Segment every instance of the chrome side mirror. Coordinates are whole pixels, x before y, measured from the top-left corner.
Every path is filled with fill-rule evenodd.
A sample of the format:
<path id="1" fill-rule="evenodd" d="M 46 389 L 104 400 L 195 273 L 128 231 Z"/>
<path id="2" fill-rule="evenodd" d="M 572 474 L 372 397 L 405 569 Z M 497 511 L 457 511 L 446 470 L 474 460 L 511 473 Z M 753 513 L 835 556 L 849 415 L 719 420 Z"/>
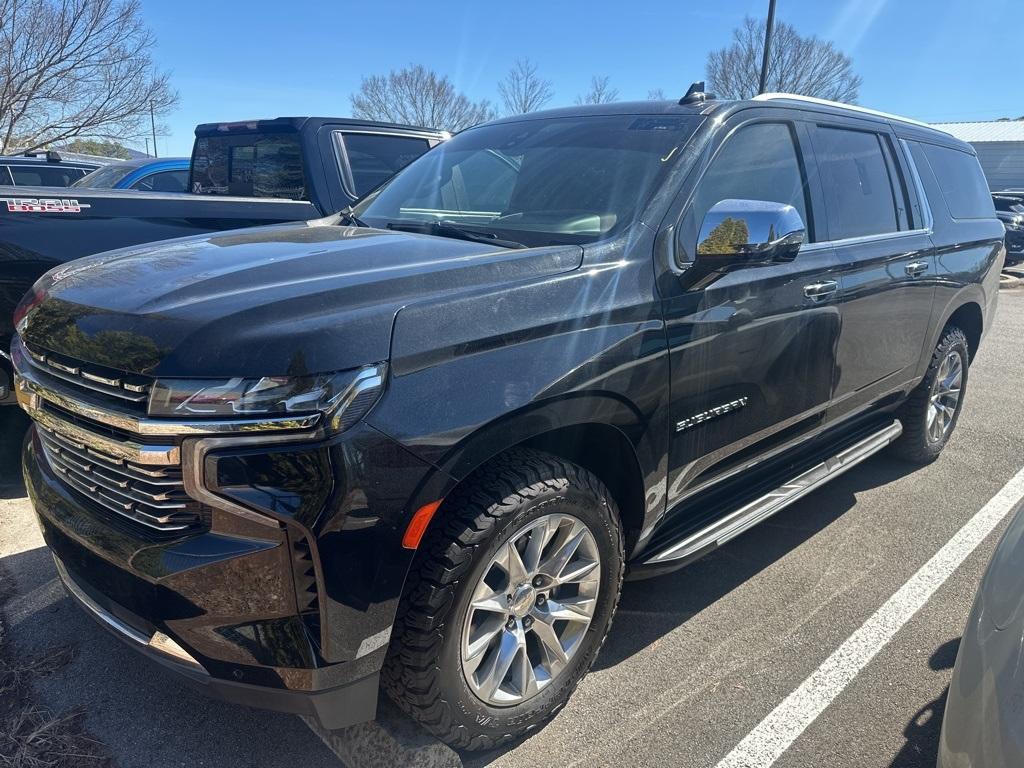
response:
<path id="1" fill-rule="evenodd" d="M 799 214 L 793 206 L 768 201 L 727 199 L 716 203 L 706 214 L 701 227 L 696 250 L 696 260 L 720 265 L 768 263 L 774 261 L 790 261 L 795 258 L 806 237 L 806 228 Z"/>

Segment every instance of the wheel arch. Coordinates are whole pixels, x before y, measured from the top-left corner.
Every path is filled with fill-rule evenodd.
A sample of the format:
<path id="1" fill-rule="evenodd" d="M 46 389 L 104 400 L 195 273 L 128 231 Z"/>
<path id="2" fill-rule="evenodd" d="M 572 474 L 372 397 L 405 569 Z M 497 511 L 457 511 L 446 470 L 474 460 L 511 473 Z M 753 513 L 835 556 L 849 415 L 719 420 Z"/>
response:
<path id="1" fill-rule="evenodd" d="M 984 330 L 984 319 L 980 305 L 973 301 L 966 301 L 951 312 L 941 326 L 940 332 L 951 325 L 958 327 L 963 331 L 967 338 L 968 344 L 969 362 L 972 362 L 977 352 Z"/>
<path id="2" fill-rule="evenodd" d="M 501 455 L 515 448 L 531 448 L 546 452 L 576 464 L 591 472 L 605 484 L 616 503 L 626 538 L 627 554 L 643 528 L 646 514 L 647 480 L 650 470 L 645 471 L 638 446 L 647 426 L 636 409 L 617 396 L 603 395 L 562 398 L 509 415 L 481 427 L 462 441 L 439 466 L 454 482 L 447 494 L 472 477 L 476 472 Z"/>

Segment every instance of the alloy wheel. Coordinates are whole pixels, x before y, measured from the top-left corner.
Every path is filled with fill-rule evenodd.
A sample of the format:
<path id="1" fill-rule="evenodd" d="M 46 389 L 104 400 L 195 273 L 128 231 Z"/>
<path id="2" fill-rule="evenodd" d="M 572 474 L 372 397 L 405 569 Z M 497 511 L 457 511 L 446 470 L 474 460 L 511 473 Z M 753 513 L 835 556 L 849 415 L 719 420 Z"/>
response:
<path id="1" fill-rule="evenodd" d="M 927 428 L 929 439 L 933 442 L 939 442 L 947 437 L 952 428 L 953 422 L 960 401 L 963 376 L 963 360 L 958 350 L 950 350 L 942 362 L 931 388 L 927 413 Z"/>
<path id="2" fill-rule="evenodd" d="M 600 556 L 594 536 L 584 523 L 568 514 L 551 514 L 532 521 L 514 533 L 493 556 L 475 587 L 466 619 L 461 649 L 462 668 L 467 683 L 477 697 L 491 706 L 514 706 L 540 693 L 565 671 L 579 649 L 595 613 L 600 585 Z"/>

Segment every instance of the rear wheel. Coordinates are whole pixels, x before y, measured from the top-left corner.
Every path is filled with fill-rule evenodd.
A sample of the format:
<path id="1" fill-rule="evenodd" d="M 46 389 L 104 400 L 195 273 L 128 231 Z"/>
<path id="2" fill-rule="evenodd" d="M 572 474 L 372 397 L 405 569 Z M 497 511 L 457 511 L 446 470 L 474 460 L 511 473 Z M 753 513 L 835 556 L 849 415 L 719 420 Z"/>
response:
<path id="1" fill-rule="evenodd" d="M 927 463 L 937 458 L 955 429 L 962 407 L 968 379 L 969 349 L 965 334 L 957 326 L 946 327 L 934 352 L 928 369 L 924 378 L 902 407 L 899 415 L 903 428 L 903 434 L 893 445 L 893 452 L 902 458 L 917 463 Z"/>
<path id="2" fill-rule="evenodd" d="M 385 689 L 401 708 L 446 743 L 462 749 L 489 749 L 533 730 L 561 708 L 591 666 L 607 634 L 619 596 L 623 572 L 623 545 L 616 507 L 607 490 L 593 474 L 553 456 L 530 450 L 514 450 L 490 464 L 448 498 L 422 545 L 407 582 L 383 676 Z"/>

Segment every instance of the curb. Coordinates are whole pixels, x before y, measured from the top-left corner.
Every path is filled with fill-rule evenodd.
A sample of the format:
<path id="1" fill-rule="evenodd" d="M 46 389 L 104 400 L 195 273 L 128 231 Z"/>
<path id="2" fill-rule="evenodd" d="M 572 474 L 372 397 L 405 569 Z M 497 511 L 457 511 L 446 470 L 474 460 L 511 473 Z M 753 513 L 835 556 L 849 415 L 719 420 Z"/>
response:
<path id="1" fill-rule="evenodd" d="M 1001 290 L 1006 289 L 1016 289 L 1024 286 L 1024 278 L 1004 272 L 1000 276 L 1000 282 L 999 287 Z"/>

